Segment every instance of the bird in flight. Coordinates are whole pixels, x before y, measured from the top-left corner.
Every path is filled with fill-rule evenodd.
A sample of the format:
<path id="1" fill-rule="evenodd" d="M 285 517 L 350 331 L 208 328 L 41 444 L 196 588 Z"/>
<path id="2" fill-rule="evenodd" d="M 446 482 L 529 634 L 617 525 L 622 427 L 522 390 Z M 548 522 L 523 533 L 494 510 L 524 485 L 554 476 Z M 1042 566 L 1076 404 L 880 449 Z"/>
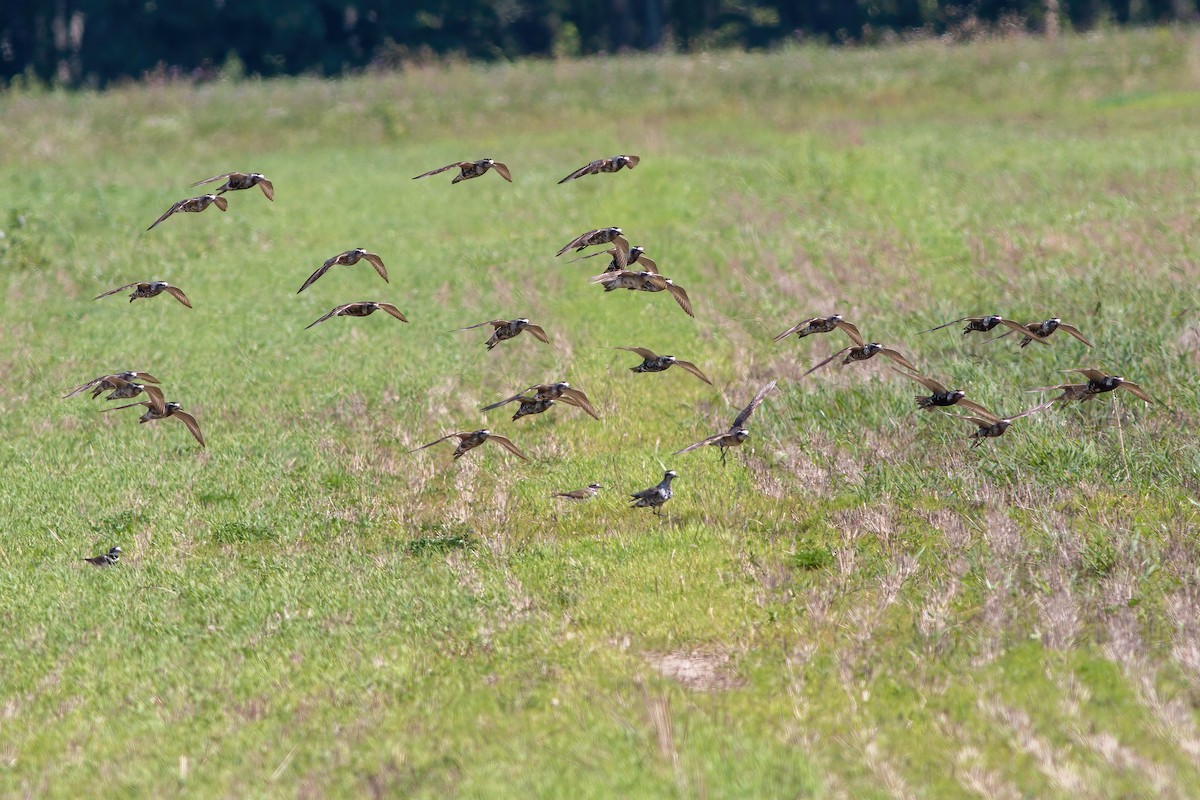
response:
<path id="1" fill-rule="evenodd" d="M 749 437 L 749 432 L 745 425 L 759 405 L 763 402 L 767 394 L 775 388 L 777 382 L 774 380 L 762 387 L 752 400 L 737 416 L 727 431 L 710 436 L 673 453 L 673 455 L 680 455 L 704 446 L 716 446 L 720 448 L 721 462 L 725 463 L 726 449 L 739 446 Z"/>
<path id="2" fill-rule="evenodd" d="M 857 327 L 845 320 L 842 315 L 836 314 L 825 318 L 817 317 L 806 319 L 794 325 L 773 338 L 773 342 L 778 342 L 794 334 L 798 339 L 815 334 L 828 333 L 841 328 L 855 343 L 861 345 L 863 341 Z"/>
<path id="3" fill-rule="evenodd" d="M 657 263 L 645 255 L 645 248 L 639 245 L 626 249 L 619 245 L 626 240 L 622 239 L 614 243 L 614 247 L 603 251 L 592 253 L 573 259 L 567 263 L 572 263 L 585 259 L 604 255 L 608 255 L 611 260 L 605 271 L 610 272 L 617 272 L 627 269 L 630 265 L 637 264 L 646 272 L 658 273 Z"/>
<path id="4" fill-rule="evenodd" d="M 972 332 L 989 332 L 1002 324 L 1012 329 L 1024 332 L 1024 327 L 1014 321 L 1006 319 L 1000 315 L 994 314 L 990 315 L 962 317 L 920 332 L 922 334 L 939 330 L 963 322 L 968 322 L 961 332 L 964 336 Z"/>
<path id="5" fill-rule="evenodd" d="M 1077 384 L 1062 384 L 1029 390 L 1031 392 L 1037 392 L 1061 390 L 1063 394 L 1047 402 L 1045 406 L 1061 403 L 1065 404 L 1073 401 L 1086 402 L 1101 394 L 1121 389 L 1128 391 L 1148 403 L 1155 402 L 1149 394 L 1138 384 L 1126 380 L 1119 376 L 1113 376 L 1095 368 L 1080 368 L 1066 371 L 1081 374 L 1088 379 L 1087 383 Z"/>
<path id="6" fill-rule="evenodd" d="M 268 200 L 274 201 L 274 190 L 272 182 L 260 173 L 230 172 L 204 179 L 191 184 L 191 188 L 216 181 L 224 181 L 223 185 L 216 190 L 216 194 L 220 195 L 231 190 L 242 190 L 249 189 L 257 185 Z"/>
<path id="7" fill-rule="evenodd" d="M 1050 344 L 1047 340 L 1049 336 L 1059 330 L 1066 332 L 1089 347 L 1094 346 L 1076 327 L 1063 323 L 1060 318 L 1055 317 L 1041 322 L 1034 322 L 1023 325 L 1015 324 L 1009 326 L 1014 329 L 987 341 L 995 341 L 1016 332 L 1022 335 L 1020 344 L 1022 348 L 1035 341 L 1045 344 Z"/>
<path id="8" fill-rule="evenodd" d="M 881 354 L 895 361 L 915 373 L 919 371 L 900 352 L 894 349 L 888 348 L 877 342 L 863 344 L 861 337 L 852 336 L 858 343 L 854 346 L 848 347 L 838 351 L 819 362 L 800 376 L 804 377 L 846 353 L 842 366 L 852 362 L 869 360 L 876 355 Z"/>
<path id="9" fill-rule="evenodd" d="M 560 185 L 587 175 L 606 173 L 614 173 L 623 168 L 633 169 L 640 161 L 640 157 L 635 155 L 618 155 L 612 157 L 596 160 L 576 170 L 558 182 Z"/>
<path id="10" fill-rule="evenodd" d="M 548 403 L 538 410 L 531 410 L 536 406 L 532 406 L 523 414 L 519 413 L 514 419 L 524 415 L 544 411 L 556 400 L 579 408 L 599 421 L 599 416 L 585 393 L 572 387 L 566 381 L 552 384 L 540 384 L 531 386 L 512 396 L 484 407 L 480 410 L 486 412 L 512 402 L 521 402 L 523 406 L 527 404 Z"/>
<path id="11" fill-rule="evenodd" d="M 469 161 L 457 162 L 435 169 L 414 177 L 413 180 L 438 174 L 456 168 L 461 172 L 452 180 L 452 184 L 456 184 L 462 181 L 482 176 L 493 168 L 502 178 L 511 183 L 512 179 L 511 174 L 507 165 L 490 158 L 486 158 L 476 161 Z"/>
<path id="12" fill-rule="evenodd" d="M 296 293 L 302 292 L 323 276 L 335 265 L 344 265 L 348 266 L 357 264 L 361 260 L 366 260 L 386 282 L 389 282 L 386 268 L 380 256 L 361 248 L 346 251 L 330 258 L 308 278 Z"/>
<path id="13" fill-rule="evenodd" d="M 165 291 L 186 307 L 192 308 L 191 302 L 180 288 L 163 281 L 155 281 L 151 282 L 134 282 L 105 292 L 95 297 L 96 300 L 134 288 L 134 290 L 129 296 L 131 304 L 135 299 L 145 299 L 155 297 Z"/>
<path id="14" fill-rule="evenodd" d="M 119 373 L 97 377 L 69 391 L 62 399 L 66 399 L 76 395 L 88 389 L 93 389 L 93 399 L 104 392 L 117 389 L 120 382 L 130 382 L 137 381 L 156 384 L 161 382 L 146 372 L 125 371 Z"/>
<path id="15" fill-rule="evenodd" d="M 176 402 L 168 402 L 161 411 L 150 402 L 140 402 L 104 409 L 105 412 L 140 406 L 148 409 L 139 419 L 139 423 L 143 424 L 152 421 L 169 418 L 176 418 L 184 424 L 202 447 L 206 446 L 205 441 L 197 421 L 193 416 L 182 410 L 182 406 Z"/>
<path id="16" fill-rule="evenodd" d="M 306 327 L 305 330 L 331 318 L 337 316 L 362 317 L 369 316 L 377 310 L 382 310 L 399 320 L 407 323 L 408 321 L 395 305 L 390 303 L 369 301 L 361 301 L 339 305 Z"/>
<path id="17" fill-rule="evenodd" d="M 990 411 L 975 402 L 966 399 L 966 393 L 961 390 L 950 390 L 943 384 L 938 381 L 918 374 L 905 372 L 892 368 L 895 372 L 920 383 L 932 392 L 929 396 L 915 395 L 919 410 L 930 410 L 957 405 L 984 415 L 991 415 Z"/>
<path id="18" fill-rule="evenodd" d="M 525 317 L 512 320 L 493 320 L 463 327 L 458 329 L 454 329 L 455 332 L 469 330 L 490 325 L 495 329 L 486 343 L 487 351 L 493 349 L 499 342 L 514 338 L 523 331 L 526 331 L 543 343 L 549 344 L 548 336 L 543 328 L 533 324 Z"/>
<path id="19" fill-rule="evenodd" d="M 643 373 L 662 372 L 673 366 L 677 366 L 695 376 L 707 384 L 712 385 L 712 381 L 692 362 L 679 359 L 672 355 L 659 355 L 646 348 L 622 346 L 611 348 L 635 353 L 644 359 L 642 363 L 629 369 L 636 373 Z"/>
<path id="20" fill-rule="evenodd" d="M 510 440 L 487 429 L 482 429 L 474 431 L 450 433 L 431 442 L 409 451 L 410 453 L 425 449 L 448 439 L 457 437 L 459 440 L 452 458 L 456 460 L 469 451 L 488 441 L 494 441 L 508 451 L 524 460 L 529 460 Z"/>
<path id="21" fill-rule="evenodd" d="M 204 211 L 211 205 L 215 205 L 223 212 L 227 210 L 228 200 L 222 196 L 211 194 L 207 194 L 197 197 L 190 198 L 176 202 L 146 230 L 149 231 L 177 212 L 185 212 L 196 213 Z"/>
<path id="22" fill-rule="evenodd" d="M 1045 408 L 1047 404 L 1042 404 L 1008 417 L 1000 417 L 987 412 L 977 415 L 958 415 L 942 410 L 946 415 L 970 422 L 976 426 L 976 431 L 968 437 L 974 440 L 971 446 L 972 450 L 981 444 L 985 438 L 994 438 L 1003 435 L 1013 421 L 1028 416 Z"/>
<path id="23" fill-rule="evenodd" d="M 631 249 L 628 242 L 624 237 L 620 227 L 609 227 L 589 231 L 577 236 L 556 253 L 556 257 L 561 255 L 572 249 L 581 251 L 590 246 L 605 244 L 613 244 L 618 248 L 627 252 Z"/>
<path id="24" fill-rule="evenodd" d="M 637 291 L 655 292 L 668 291 L 685 313 L 694 318 L 691 302 L 686 290 L 675 284 L 672 280 L 655 273 L 623 270 L 616 272 L 607 272 L 591 277 L 589 281 L 603 285 L 606 292 L 622 289 Z"/>

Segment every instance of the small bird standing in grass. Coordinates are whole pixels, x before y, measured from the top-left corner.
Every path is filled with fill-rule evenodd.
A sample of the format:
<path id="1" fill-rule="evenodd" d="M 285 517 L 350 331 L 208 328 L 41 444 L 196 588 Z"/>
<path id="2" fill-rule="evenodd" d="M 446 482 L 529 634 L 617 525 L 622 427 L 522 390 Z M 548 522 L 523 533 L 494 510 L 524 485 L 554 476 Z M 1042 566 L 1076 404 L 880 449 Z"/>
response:
<path id="1" fill-rule="evenodd" d="M 636 155 L 619 155 L 611 157 L 595 160 L 573 172 L 558 182 L 560 185 L 587 175 L 591 175 L 603 173 L 614 173 L 623 168 L 633 169 L 640 161 L 640 157 Z"/>
<path id="2" fill-rule="evenodd" d="M 86 557 L 81 559 L 95 566 L 101 567 L 114 565 L 119 561 L 120 555 L 123 551 L 119 546 L 114 546 L 106 553 L 93 557 Z"/>
<path id="3" fill-rule="evenodd" d="M 369 301 L 359 301 L 338 306 L 306 327 L 305 330 L 336 316 L 362 317 L 369 316 L 377 310 L 381 310 L 401 321 L 407 323 L 408 321 L 395 305 L 390 303 Z"/>
<path id="4" fill-rule="evenodd" d="M 228 201 L 222 196 L 211 194 L 186 199 L 176 202 L 146 230 L 149 231 L 174 214 L 182 212 L 191 213 L 201 213 L 214 203 L 221 212 L 227 211 Z"/>
<path id="5" fill-rule="evenodd" d="M 678 366 L 711 386 L 713 382 L 692 362 L 679 359 L 672 355 L 658 355 L 646 348 L 620 346 L 612 349 L 634 352 L 644 359 L 642 363 L 629 369 L 636 373 L 645 373 L 662 372 L 673 366 Z"/>
<path id="6" fill-rule="evenodd" d="M 586 500 L 595 496 L 599 490 L 603 488 L 601 484 L 593 483 L 584 488 L 576 490 L 556 493 L 550 496 L 557 498 L 561 498 L 576 501 Z"/>
<path id="7" fill-rule="evenodd" d="M 673 497 L 672 482 L 677 474 L 672 470 L 667 470 L 661 482 L 657 485 L 641 491 L 631 494 L 632 502 L 631 508 L 642 508 L 649 507 L 653 509 L 655 514 L 661 516 L 660 508 Z"/>
<path id="8" fill-rule="evenodd" d="M 386 282 L 389 282 L 387 271 L 382 259 L 378 254 L 370 252 L 362 248 L 356 248 L 339 254 L 329 259 L 308 278 L 296 293 L 302 292 L 323 276 L 335 265 L 355 265 L 361 260 L 366 260 Z"/>
<path id="9" fill-rule="evenodd" d="M 749 431 L 744 427 L 756 409 L 763 401 L 768 393 L 775 388 L 777 381 L 773 380 L 762 388 L 751 401 L 737 416 L 727 432 L 717 434 L 706 438 L 673 453 L 673 455 L 680 455 L 704 446 L 716 446 L 720 448 L 721 463 L 725 463 L 726 455 L 726 449 L 739 446 L 749 437 Z"/>
<path id="10" fill-rule="evenodd" d="M 96 300 L 134 288 L 134 290 L 129 296 L 130 303 L 137 299 L 146 299 L 155 297 L 165 291 L 187 307 L 192 309 L 192 304 L 181 289 L 166 282 L 159 281 L 151 282 L 134 282 L 105 292 L 95 297 Z"/>
<path id="11" fill-rule="evenodd" d="M 257 185 L 268 200 L 274 201 L 274 190 L 272 182 L 260 173 L 230 172 L 204 179 L 191 184 L 192 187 L 223 180 L 224 184 L 215 191 L 216 195 L 221 195 L 228 191 L 249 189 Z"/>
<path id="12" fill-rule="evenodd" d="M 426 444 L 408 451 L 410 453 L 425 449 L 446 440 L 457 437 L 459 441 L 453 454 L 453 459 L 456 460 L 469 451 L 489 441 L 494 441 L 508 451 L 524 460 L 529 460 L 509 439 L 485 429 L 475 431 L 450 433 Z"/>
<path id="13" fill-rule="evenodd" d="M 452 180 L 452 184 L 456 184 L 462 181 L 482 176 L 490 170 L 494 169 L 502 178 L 511 183 L 512 179 L 511 174 L 507 165 L 490 158 L 475 161 L 456 162 L 424 173 L 413 178 L 414 180 L 438 174 L 456 168 L 461 172 Z"/>
<path id="14" fill-rule="evenodd" d="M 490 325 L 495 329 L 492 335 L 486 342 L 487 350 L 491 350 L 500 342 L 514 338 L 524 330 L 543 343 L 550 343 L 548 336 L 543 328 L 530 322 L 529 318 L 519 318 L 511 320 L 493 320 L 471 325 L 454 330 L 454 332 L 470 330 Z"/>

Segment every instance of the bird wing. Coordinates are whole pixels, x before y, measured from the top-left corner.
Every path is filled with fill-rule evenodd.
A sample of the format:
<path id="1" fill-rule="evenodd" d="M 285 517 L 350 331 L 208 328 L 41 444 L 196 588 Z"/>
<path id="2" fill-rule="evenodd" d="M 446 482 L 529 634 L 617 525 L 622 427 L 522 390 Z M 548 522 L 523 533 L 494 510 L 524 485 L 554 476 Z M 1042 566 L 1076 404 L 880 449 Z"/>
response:
<path id="1" fill-rule="evenodd" d="M 832 354 L 812 367 L 800 376 L 802 378 L 810 374 L 853 348 L 847 347 Z"/>
<path id="2" fill-rule="evenodd" d="M 711 436 L 694 443 L 680 450 L 674 452 L 672 455 L 678 455 L 686 453 L 704 446 L 709 445 L 723 438 L 727 434 L 721 433 Z M 648 492 L 653 490 L 644 490 Z"/>
<path id="3" fill-rule="evenodd" d="M 1025 410 L 1017 414 L 1006 417 L 1005 418 L 1009 420 L 1014 420 L 1031 415 L 1051 406 L 1053 402 L 1046 402 Z"/>
<path id="4" fill-rule="evenodd" d="M 750 403 L 738 414 L 730 428 L 731 432 L 743 427 L 757 408 L 763 401 L 768 393 L 775 388 L 777 381 L 773 380 L 759 391 Z"/>
<path id="5" fill-rule="evenodd" d="M 469 433 L 455 432 L 446 435 L 426 444 L 408 451 L 408 453 L 416 452 L 433 446 L 450 438 L 458 437 L 462 438 L 470 434 Z"/>
<path id="6" fill-rule="evenodd" d="M 141 372 L 134 372 L 132 373 L 139 381 L 157 384 L 162 382 L 147 373 Z"/>
<path id="7" fill-rule="evenodd" d="M 946 415 L 959 419 L 969 421 L 978 427 L 983 428 L 987 428 L 999 421 L 998 419 L 994 418 L 979 417 L 968 415 L 961 415 L 943 411 Z"/>
<path id="8" fill-rule="evenodd" d="M 182 421 L 203 448 L 206 446 L 204 438 L 197 421 L 194 417 L 186 412 L 177 410 L 170 415 Z"/>
<path id="9" fill-rule="evenodd" d="M 1139 385 L 1135 383 L 1127 381 L 1123 381 L 1118 388 L 1125 388 L 1139 398 L 1148 403 L 1153 403 L 1155 402 L 1145 390 Z"/>
<path id="10" fill-rule="evenodd" d="M 328 261 L 322 266 L 317 269 L 304 283 L 297 292 L 297 294 L 303 291 L 323 276 L 329 270 L 336 260 L 337 257 Z"/>
<path id="11" fill-rule="evenodd" d="M 515 446 L 510 440 L 503 436 L 497 434 L 493 434 L 487 438 L 490 441 L 494 441 L 513 454 L 524 460 L 529 461 L 528 457 Z"/>
<path id="12" fill-rule="evenodd" d="M 935 380 L 916 373 L 905 372 L 894 368 L 890 368 L 896 373 L 909 378 L 920 383 L 932 392 L 939 393 L 945 393 L 949 390 L 942 384 Z"/>
<path id="13" fill-rule="evenodd" d="M 564 183 L 592 173 L 603 163 L 603 159 L 592 162 L 576 170 L 558 182 L 560 185 Z"/>
<path id="14" fill-rule="evenodd" d="M 668 290 L 688 316 L 693 317 L 695 316 L 693 312 L 690 300 L 685 290 L 679 286 L 672 283 L 667 285 Z"/>
<path id="15" fill-rule="evenodd" d="M 388 276 L 386 268 L 380 256 L 374 253 L 365 253 L 362 257 L 370 263 L 374 267 L 377 272 L 386 282 L 390 282 Z"/>
<path id="16" fill-rule="evenodd" d="M 626 269 L 629 263 L 630 246 L 628 242 L 624 237 L 618 236 L 613 241 L 614 247 L 607 251 L 611 253 L 615 262 L 621 270 Z"/>
<path id="17" fill-rule="evenodd" d="M 625 155 L 628 162 L 627 167 L 628 169 L 632 169 L 637 166 L 640 162 L 640 156 L 634 155 Z"/>
<path id="18" fill-rule="evenodd" d="M 408 321 L 401 311 L 393 304 L 389 303 L 378 303 L 378 308 L 379 308 L 401 321 L 407 323 Z"/>
<path id="19" fill-rule="evenodd" d="M 451 169 L 457 168 L 461 169 L 464 162 L 455 162 L 439 168 L 426 172 L 414 177 L 413 179 L 417 179 L 441 173 Z"/>
<path id="20" fill-rule="evenodd" d="M 358 304 L 354 303 L 339 305 L 306 327 L 305 330 L 307 330 L 314 326 L 335 316 L 346 309 Z"/>
<path id="21" fill-rule="evenodd" d="M 524 328 L 524 330 L 532 335 L 540 341 L 549 344 L 550 342 L 547 334 L 540 326 L 532 324 L 527 324 Z"/>
<path id="22" fill-rule="evenodd" d="M 1091 381 L 1102 381 L 1109 376 L 1101 370 L 1093 368 L 1079 368 L 1075 369 L 1066 370 L 1066 372 L 1071 372 L 1083 375 Z"/>
<path id="23" fill-rule="evenodd" d="M 168 285 L 163 289 L 177 299 L 181 303 L 188 308 L 192 308 L 192 304 L 183 291 L 178 287 Z"/>
<path id="24" fill-rule="evenodd" d="M 806 327 L 810 324 L 818 320 L 818 318 L 809 318 L 794 325 L 773 338 L 773 342 L 777 342 L 793 334 Z"/>
<path id="25" fill-rule="evenodd" d="M 180 209 L 185 201 L 179 201 L 175 203 L 165 212 L 150 226 L 146 229 L 149 231 Z"/>
<path id="26" fill-rule="evenodd" d="M 189 187 L 194 187 L 209 183 L 228 179 L 229 177 L 239 173 L 231 172 L 218 175 L 198 181 L 189 185 Z"/>
<path id="27" fill-rule="evenodd" d="M 917 371 L 917 368 L 910 363 L 901 353 L 893 349 L 888 348 L 884 348 L 879 351 L 879 354 L 884 355 L 892 359 L 898 363 L 915 372 Z"/>
<path id="28" fill-rule="evenodd" d="M 223 196 L 216 196 L 213 201 L 214 206 L 215 205 L 223 212 L 227 211 L 228 205 L 228 200 Z"/>
<path id="29" fill-rule="evenodd" d="M 130 288 L 141 285 L 141 282 L 134 282 L 105 292 L 95 297 L 94 299 L 99 299 L 122 292 Z"/>
<path id="30" fill-rule="evenodd" d="M 164 414 L 166 411 L 165 400 L 162 390 L 155 386 L 147 385 L 142 385 L 142 391 L 148 396 L 150 406 L 157 414 Z"/>
<path id="31" fill-rule="evenodd" d="M 865 344 L 864 340 L 856 326 L 843 320 L 836 323 L 836 327 L 844 331 L 851 339 L 857 345 L 861 347 Z"/>
<path id="32" fill-rule="evenodd" d="M 648 349 L 640 347 L 619 346 L 611 349 L 615 349 L 633 352 L 647 360 L 652 359 L 657 357 L 657 354 Z"/>
<path id="33" fill-rule="evenodd" d="M 617 255 L 618 249 L 614 248 L 614 249 L 605 250 L 592 253 L 572 259 L 566 263 L 573 263 L 577 261 L 603 255 L 607 255 L 614 259 Z"/>
<path id="34" fill-rule="evenodd" d="M 1077 339 L 1089 347 L 1094 347 L 1093 343 L 1086 338 L 1076 327 L 1060 322 L 1058 328 Z"/>
<path id="35" fill-rule="evenodd" d="M 642 267 L 644 271 L 652 273 L 658 274 L 658 268 L 656 262 L 642 254 L 636 261 L 637 264 Z"/>
<path id="36" fill-rule="evenodd" d="M 519 401 L 525 399 L 530 399 L 524 397 L 525 392 L 520 392 L 508 398 L 486 406 L 480 409 L 483 411 L 489 411 L 509 403 Z"/>
<path id="37" fill-rule="evenodd" d="M 148 402 L 138 401 L 136 402 L 119 406 L 102 409 L 100 413 L 106 413 L 111 411 L 120 410 L 137 406 L 142 406 L 147 408 L 151 408 L 152 404 Z"/>
<path id="38" fill-rule="evenodd" d="M 268 200 L 273 201 L 275 194 L 273 184 L 270 180 L 264 178 L 259 181 L 259 185 L 262 192 L 267 198 Z"/>
<path id="39" fill-rule="evenodd" d="M 454 332 L 469 330 L 489 325 L 497 327 L 507 324 L 507 320 L 493 320 L 471 325 L 457 329 L 453 329 Z"/>
<path id="40" fill-rule="evenodd" d="M 980 318 L 963 317 L 958 319 L 945 323 L 936 326 L 919 332 L 921 334 L 935 331 L 972 319 L 978 319 Z"/>
<path id="41" fill-rule="evenodd" d="M 995 416 L 993 413 L 979 404 L 965 398 L 962 398 L 957 401 L 956 405 L 972 410 L 982 415 L 991 416 Z"/>
<path id="42" fill-rule="evenodd" d="M 676 358 L 675 365 L 692 374 L 707 384 L 712 385 L 712 382 L 694 363 Z"/>
<path id="43" fill-rule="evenodd" d="M 511 183 L 512 181 L 511 173 L 507 165 L 501 162 L 493 161 L 492 168 L 494 169 L 507 181 Z"/>
<path id="44" fill-rule="evenodd" d="M 579 235 L 564 246 L 556 253 L 556 257 L 561 255 L 569 250 L 578 247 L 582 241 L 595 232 L 596 231 L 589 231 L 589 232 Z"/>
<path id="45" fill-rule="evenodd" d="M 1002 319 L 1000 323 L 1011 329 L 1011 332 L 1016 332 L 1048 346 L 1050 343 L 1046 338 L 1038 335 L 1034 330 L 1030 330 L 1030 324 L 1036 329 L 1039 323 L 1031 323 L 1027 325 L 1023 325 L 1012 320 L 1006 319 Z M 989 340 L 992 341 L 1010 334 L 1006 333 Z"/>
<path id="46" fill-rule="evenodd" d="M 67 399 L 81 393 L 86 390 L 108 378 L 116 377 L 114 376 L 102 376 L 92 380 L 69 391 L 62 399 Z"/>
<path id="47" fill-rule="evenodd" d="M 573 405 L 583 410 L 595 419 L 600 420 L 599 416 L 584 393 L 574 389 L 565 389 L 563 394 L 559 399 L 566 404 Z"/>

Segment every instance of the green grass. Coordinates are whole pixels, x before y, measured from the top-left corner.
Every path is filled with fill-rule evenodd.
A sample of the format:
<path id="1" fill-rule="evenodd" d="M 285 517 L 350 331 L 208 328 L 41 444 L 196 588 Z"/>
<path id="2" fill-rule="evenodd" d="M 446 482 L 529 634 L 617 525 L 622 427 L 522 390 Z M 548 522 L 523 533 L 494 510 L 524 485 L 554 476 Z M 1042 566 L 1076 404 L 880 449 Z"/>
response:
<path id="1" fill-rule="evenodd" d="M 1200 790 L 1200 557 L 1195 538 L 1200 467 L 1196 234 L 1200 34 L 1151 30 L 1045 42 L 1021 38 L 950 47 L 933 41 L 875 50 L 821 50 L 431 68 L 336 81 L 137 85 L 102 94 L 31 91 L 0 94 L 0 476 L 0 622 L 0 795 L 775 797 L 1190 797 Z M 1071 367 L 1096 365 L 1139 382 L 1163 401 L 1149 408 L 1125 393 L 1016 422 L 1005 436 L 968 450 L 968 425 L 911 411 L 916 386 L 875 362 L 797 377 L 842 341 L 840 334 L 772 344 L 771 337 L 802 317 L 837 312 L 990 408 L 1014 414 Z M 605 293 L 585 280 L 600 259 L 568 266 L 551 254 L 574 234 L 617 223 L 692 295 L 695 321 L 663 294 Z M 201 423 L 210 446 L 201 450 L 175 420 L 138 425 L 132 412 L 97 414 L 102 402 L 59 396 L 88 378 L 121 369 L 149 370 Z M 1059 316 L 1082 327 L 1095 350 L 1059 335 L 1048 349 L 917 331 L 955 317 L 996 311 L 1021 320 Z M 194 180 L 229 168 L 263 171 L 276 182 L 277 200 L 233 192 L 229 212 L 180 215 L 142 232 Z M 603 413 L 599 423 L 566 406 L 518 423 L 477 408 L 531 383 L 561 378 L 586 391 Z M 714 453 L 667 454 L 723 427 L 771 377 L 781 384 L 751 421 L 752 439 L 722 467 Z M 488 445 L 453 463 L 447 446 L 404 453 L 447 432 L 489 426 L 531 454 L 527 465 Z M 448 161 L 490 155 L 511 165 L 516 182 L 409 178 Z M 617 345 L 640 345 L 697 362 L 715 388 L 679 371 L 635 376 Z M 386 285 L 366 266 L 336 269 L 300 296 L 296 288 L 326 257 L 359 244 L 382 254 L 392 278 Z M 486 353 L 487 331 L 446 332 L 485 319 L 518 316 L 543 324 L 554 346 L 523 336 Z M 181 285 L 195 304 L 90 298 L 111 286 L 155 277 Z M 667 520 L 626 508 L 623 496 L 657 482 L 664 464 L 679 472 Z M 395 301 L 412 324 L 377 315 L 302 328 L 336 304 L 362 299 Z M 554 185 L 586 160 L 622 151 L 644 156 L 637 170 Z M 566 506 L 548 495 L 597 481 L 608 487 L 593 502 Z M 115 569 L 94 570 L 79 560 L 119 543 L 126 553 Z"/>

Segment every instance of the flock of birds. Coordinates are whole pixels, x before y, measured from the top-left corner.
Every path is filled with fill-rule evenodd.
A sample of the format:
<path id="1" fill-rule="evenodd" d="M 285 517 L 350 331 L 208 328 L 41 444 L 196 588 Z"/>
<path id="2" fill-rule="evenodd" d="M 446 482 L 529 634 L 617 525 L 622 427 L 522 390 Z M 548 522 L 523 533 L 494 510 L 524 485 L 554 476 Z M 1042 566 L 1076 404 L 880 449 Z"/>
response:
<path id="1" fill-rule="evenodd" d="M 1049 400 L 1015 414 L 1002 416 L 967 398 L 966 393 L 922 374 L 902 352 L 875 341 L 868 342 L 853 323 L 836 314 L 802 320 L 774 337 L 773 342 L 841 331 L 851 343 L 813 365 L 802 378 L 837 360 L 844 366 L 883 355 L 905 369 L 892 369 L 924 386 L 930 394 L 916 394 L 917 410 L 938 410 L 974 425 L 972 449 L 988 438 L 1001 437 L 1014 421 L 1055 406 L 1088 401 L 1121 388 L 1152 404 L 1152 397 L 1137 384 L 1091 367 L 1068 370 L 1084 377 L 1083 381 L 1036 388 L 1029 392 L 1061 392 Z M 688 292 L 663 275 L 642 246 L 631 246 L 620 227 L 605 227 L 585 232 L 564 245 L 555 255 L 604 247 L 572 261 L 602 256 L 608 259 L 606 270 L 588 279 L 610 291 L 668 292 L 689 317 L 695 317 Z M 202 447 L 206 444 L 198 421 L 177 402 L 167 402 L 158 379 L 142 370 L 101 375 L 69 391 L 65 399 L 91 390 L 93 400 L 107 391 L 106 400 L 134 399 L 144 395 L 146 399 L 104 410 L 143 407 L 140 424 L 173 417 L 183 423 Z M 1007 329 L 989 342 L 1016 334 L 1022 348 L 1034 343 L 1050 346 L 1052 335 L 1061 330 L 1091 348 L 1093 343 L 1077 328 L 1057 318 L 1023 324 L 996 314 L 963 317 L 920 332 L 927 333 L 966 322 L 962 335 Z M 215 192 L 174 202 L 147 230 L 152 229 L 177 213 L 199 213 L 214 205 L 223 212 L 228 208 L 227 192 L 258 187 L 269 201 L 274 201 L 274 184 L 261 173 L 228 172 L 198 181 L 191 186 L 222 182 Z M 511 420 L 545 412 L 558 403 L 572 406 L 597 419 L 601 418 L 585 393 L 563 381 L 550 384 L 535 384 L 480 410 L 485 412 L 513 403 L 518 404 Z M 726 429 L 673 452 L 675 456 L 708 446 L 718 447 L 723 463 L 728 449 L 742 445 L 749 437 L 748 421 L 778 383 L 773 379 L 759 390 Z M 450 432 L 409 452 L 417 452 L 454 438 L 453 460 L 490 441 L 522 460 L 529 459 L 510 439 L 487 429 Z M 491 320 L 455 329 L 461 332 L 490 326 L 493 331 L 485 343 L 488 350 L 525 332 L 545 344 L 551 340 L 544 329 L 525 318 Z M 629 369 L 636 373 L 655 373 L 678 367 L 711 386 L 713 382 L 695 363 L 640 347 L 613 347 L 636 354 L 643 361 Z M 336 266 L 352 266 L 365 261 L 388 283 L 387 269 L 380 255 L 357 247 L 329 258 L 303 282 L 297 293 L 304 291 Z M 510 183 L 512 175 L 506 164 L 490 159 L 457 162 L 417 175 L 414 180 L 457 169 L 453 184 L 494 172 Z M 96 300 L 132 289 L 129 302 L 167 293 L 189 309 L 193 305 L 181 289 L 163 281 L 133 282 L 101 293 Z M 359 301 L 339 305 L 308 325 L 306 329 L 335 317 L 363 317 L 380 310 L 407 324 L 405 315 L 391 302 Z M 630 495 L 632 508 L 652 508 L 656 515 L 671 498 L 675 471 L 667 470 L 658 484 Z M 619 155 L 593 161 L 564 177 L 559 184 L 583 177 L 635 168 L 641 160 L 637 155 Z M 595 496 L 604 486 L 595 482 L 581 489 L 557 493 L 553 496 L 578 502 Z M 121 547 L 113 547 L 106 553 L 84 560 L 99 567 L 115 564 L 120 558 Z M 954 414 L 946 410 L 954 407 L 970 413 Z"/>

